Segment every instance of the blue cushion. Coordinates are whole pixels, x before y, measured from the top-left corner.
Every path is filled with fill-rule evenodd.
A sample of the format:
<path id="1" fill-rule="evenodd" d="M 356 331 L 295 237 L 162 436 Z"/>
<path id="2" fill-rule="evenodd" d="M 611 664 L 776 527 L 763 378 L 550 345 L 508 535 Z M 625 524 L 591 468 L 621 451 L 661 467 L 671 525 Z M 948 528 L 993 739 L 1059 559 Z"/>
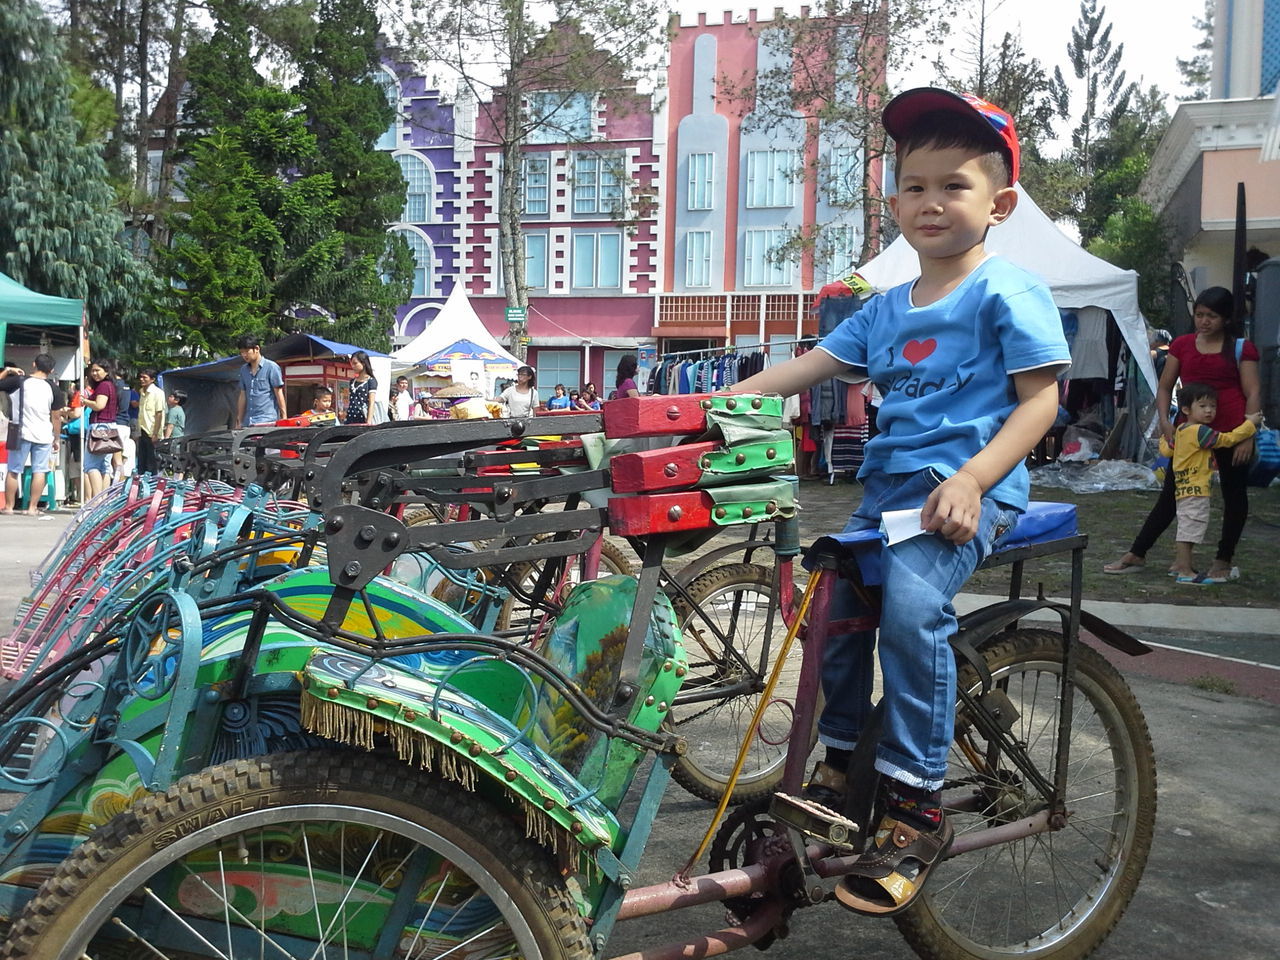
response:
<path id="1" fill-rule="evenodd" d="M 1021 515 L 1012 535 L 999 548 L 1005 550 L 1075 536 L 1078 532 L 1075 504 L 1032 501 Z M 885 539 L 879 529 L 864 529 L 848 533 L 840 533 L 822 537 L 811 546 L 807 554 L 830 553 L 853 558 L 857 563 L 863 583 L 869 586 L 879 585 L 881 581 L 879 554 Z"/>

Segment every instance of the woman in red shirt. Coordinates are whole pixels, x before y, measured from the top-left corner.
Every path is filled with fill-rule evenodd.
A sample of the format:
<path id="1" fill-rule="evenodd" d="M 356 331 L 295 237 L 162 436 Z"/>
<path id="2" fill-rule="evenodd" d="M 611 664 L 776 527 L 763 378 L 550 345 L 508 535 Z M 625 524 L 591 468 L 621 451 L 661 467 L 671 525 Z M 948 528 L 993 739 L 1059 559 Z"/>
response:
<path id="1" fill-rule="evenodd" d="M 1196 332 L 1173 339 L 1157 390 L 1157 404 L 1162 435 L 1172 444 L 1175 423 L 1168 418 L 1176 382 L 1208 384 L 1218 392 L 1217 416 L 1211 425 L 1217 431 L 1232 430 L 1243 422 L 1246 414 L 1261 410 L 1261 392 L 1258 349 L 1250 341 L 1240 338 L 1233 319 L 1234 307 L 1232 292 L 1222 287 L 1211 287 L 1202 292 L 1195 301 L 1193 318 Z M 1247 476 L 1253 452 L 1253 439 L 1215 452 L 1224 507 L 1222 532 L 1214 562 L 1199 582 L 1220 584 L 1232 577 L 1232 558 L 1248 515 Z M 1159 498 L 1127 554 L 1103 568 L 1106 573 L 1134 573 L 1144 565 L 1146 554 L 1176 516 L 1172 469 L 1167 470 Z"/>

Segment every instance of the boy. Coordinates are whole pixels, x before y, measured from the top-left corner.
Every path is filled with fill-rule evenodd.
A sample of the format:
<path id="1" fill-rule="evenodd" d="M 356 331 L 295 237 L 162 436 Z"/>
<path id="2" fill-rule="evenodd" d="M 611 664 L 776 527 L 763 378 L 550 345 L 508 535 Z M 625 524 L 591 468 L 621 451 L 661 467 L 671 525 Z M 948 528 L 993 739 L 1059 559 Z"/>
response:
<path id="1" fill-rule="evenodd" d="M 334 390 L 325 384 L 318 384 L 313 387 L 313 396 L 312 407 L 302 415 L 310 425 L 332 423 L 336 422 L 336 414 L 334 410 Z"/>
<path id="2" fill-rule="evenodd" d="M 1246 415 L 1244 422 L 1228 432 L 1217 432 L 1209 426 L 1217 415 L 1217 391 L 1205 384 L 1191 383 L 1183 386 L 1178 394 L 1178 407 L 1187 420 L 1177 427 L 1172 448 L 1162 436 L 1160 444 L 1161 454 L 1172 458 L 1178 524 L 1175 563 L 1172 569 L 1180 584 L 1206 585 L 1212 582 L 1205 574 L 1197 575 L 1193 565 L 1194 545 L 1202 542 L 1207 528 L 1210 511 L 1211 450 L 1234 446 L 1254 435 L 1262 416 L 1260 412 Z"/>
<path id="3" fill-rule="evenodd" d="M 179 438 L 183 437 L 185 433 L 185 412 L 184 407 L 189 395 L 183 390 L 172 390 L 166 398 L 167 406 L 164 435 L 166 439 Z"/>
<path id="4" fill-rule="evenodd" d="M 873 299 L 806 354 L 739 382 L 734 391 L 793 394 L 836 376 L 873 380 L 882 395 L 877 436 L 867 444 L 863 469 L 864 498 L 845 529 L 879 528 L 883 511 L 920 509 L 920 534 L 885 546 L 881 555 L 883 593 L 879 637 L 886 717 L 874 765 L 882 775 L 885 815 L 854 870 L 836 890 L 841 903 L 859 912 L 883 916 L 907 908 L 954 835 L 940 808 L 954 721 L 955 667 L 948 640 L 957 625 L 951 599 L 1027 506 L 1029 479 L 1023 462 L 1058 413 L 1056 377 L 1071 360 L 1057 309 L 1041 281 L 983 250 L 986 231 L 1014 213 L 1019 146 L 1009 114 L 976 98 L 924 87 L 903 94 L 886 105 L 882 120 L 897 150 L 897 193 L 888 199 L 903 234 L 920 257 L 920 278 Z M 806 796 L 828 806 L 842 807 L 847 764 L 870 708 L 874 632 L 831 637 L 822 668 L 826 704 L 818 728 L 827 755 L 814 772 Z M 842 589 L 831 615 L 841 619 L 859 613 L 852 590 Z"/>

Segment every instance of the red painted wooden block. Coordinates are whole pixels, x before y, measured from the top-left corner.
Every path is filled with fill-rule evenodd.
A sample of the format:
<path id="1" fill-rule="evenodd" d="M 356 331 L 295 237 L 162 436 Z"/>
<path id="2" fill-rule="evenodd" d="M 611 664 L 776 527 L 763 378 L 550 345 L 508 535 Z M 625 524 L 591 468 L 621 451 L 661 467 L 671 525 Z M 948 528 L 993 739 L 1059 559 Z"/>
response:
<path id="1" fill-rule="evenodd" d="M 706 425 L 705 412 L 701 405 L 703 395 L 690 395 L 656 396 L 618 399 L 606 402 L 603 407 L 605 433 L 608 438 L 622 438 L 661 435 L 686 435 L 704 432 Z"/>
<path id="2" fill-rule="evenodd" d="M 610 462 L 613 491 L 627 493 L 688 488 L 697 483 L 701 475 L 700 458 L 717 450 L 720 444 L 707 442 L 660 449 L 656 450 L 615 455 Z"/>
<path id="3" fill-rule="evenodd" d="M 711 510 L 713 505 L 711 497 L 703 491 L 643 495 L 629 498 L 611 498 L 609 502 L 610 529 L 613 534 L 621 536 L 633 536 L 701 529 L 712 526 Z"/>

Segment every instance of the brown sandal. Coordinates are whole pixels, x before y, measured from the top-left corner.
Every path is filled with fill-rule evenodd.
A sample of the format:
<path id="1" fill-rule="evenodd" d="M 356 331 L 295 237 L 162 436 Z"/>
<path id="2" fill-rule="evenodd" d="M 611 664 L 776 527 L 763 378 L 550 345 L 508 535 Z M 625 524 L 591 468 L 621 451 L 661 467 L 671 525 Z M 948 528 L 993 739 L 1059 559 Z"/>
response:
<path id="1" fill-rule="evenodd" d="M 919 894 L 934 865 L 944 858 L 954 839 L 954 829 L 945 817 L 937 830 L 926 832 L 885 815 L 881 821 L 870 846 L 859 858 L 850 874 L 836 888 L 836 897 L 848 909 L 870 916 L 890 916 L 909 908 Z"/>

